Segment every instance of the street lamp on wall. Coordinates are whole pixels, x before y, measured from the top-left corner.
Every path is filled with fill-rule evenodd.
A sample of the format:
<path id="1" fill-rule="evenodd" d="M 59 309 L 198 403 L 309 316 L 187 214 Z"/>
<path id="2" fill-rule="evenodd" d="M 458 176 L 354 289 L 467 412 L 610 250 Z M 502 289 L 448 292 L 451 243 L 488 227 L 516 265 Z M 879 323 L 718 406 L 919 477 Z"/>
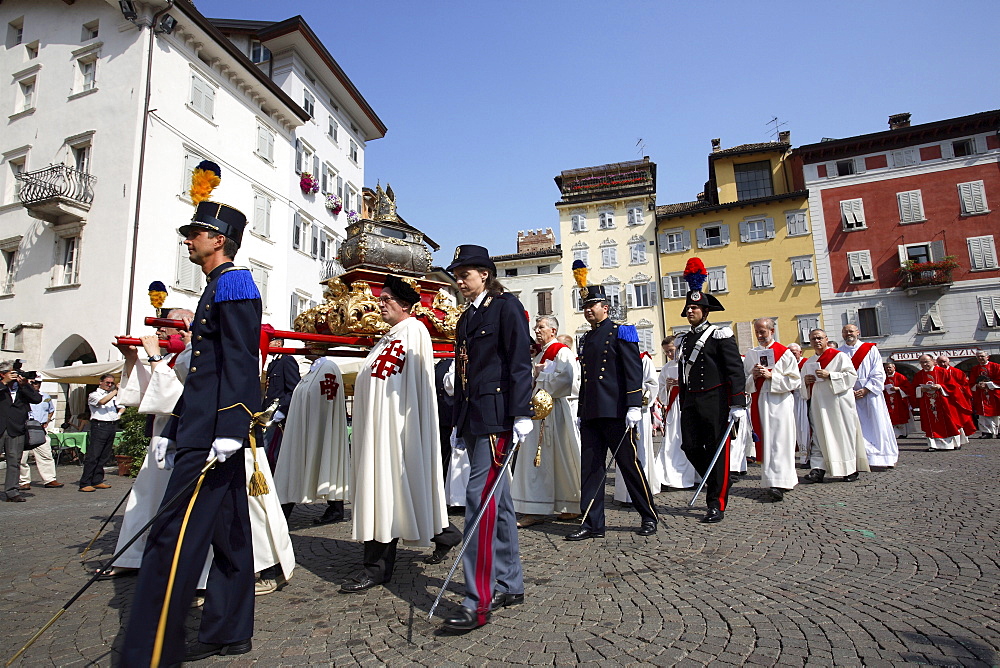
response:
<path id="1" fill-rule="evenodd" d="M 125 19 L 133 22 L 137 17 L 137 13 L 133 0 L 119 0 L 120 9 Z"/>
<path id="2" fill-rule="evenodd" d="M 158 20 L 156 32 L 163 34 L 170 34 L 177 25 L 177 20 L 167 13 Z"/>

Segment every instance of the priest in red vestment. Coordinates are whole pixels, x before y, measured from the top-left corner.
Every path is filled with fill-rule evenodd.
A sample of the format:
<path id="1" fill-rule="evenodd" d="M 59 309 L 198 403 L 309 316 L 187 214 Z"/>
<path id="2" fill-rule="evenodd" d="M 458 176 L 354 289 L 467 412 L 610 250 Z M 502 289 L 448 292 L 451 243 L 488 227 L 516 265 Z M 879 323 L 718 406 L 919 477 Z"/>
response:
<path id="1" fill-rule="evenodd" d="M 928 451 L 960 449 L 962 442 L 963 431 L 961 425 L 962 421 L 956 403 L 951 400 L 954 393 L 961 390 L 956 388 L 951 374 L 948 369 L 935 365 L 934 360 L 930 355 L 924 354 L 919 359 L 921 370 L 915 374 L 913 381 L 916 400 L 920 408 L 921 426 L 928 440 Z"/>
<path id="2" fill-rule="evenodd" d="M 1000 434 L 1000 364 L 990 361 L 990 355 L 985 351 L 979 350 L 976 354 L 978 364 L 968 370 L 968 379 L 972 397 L 972 408 L 974 413 L 979 416 L 979 429 L 982 438 L 997 438 Z"/>
<path id="3" fill-rule="evenodd" d="M 885 373 L 884 394 L 890 417 L 897 438 L 906 438 L 909 434 L 909 424 L 911 420 L 910 403 L 913 396 L 912 386 L 907 377 L 897 371 L 894 362 L 890 361 L 885 364 Z"/>

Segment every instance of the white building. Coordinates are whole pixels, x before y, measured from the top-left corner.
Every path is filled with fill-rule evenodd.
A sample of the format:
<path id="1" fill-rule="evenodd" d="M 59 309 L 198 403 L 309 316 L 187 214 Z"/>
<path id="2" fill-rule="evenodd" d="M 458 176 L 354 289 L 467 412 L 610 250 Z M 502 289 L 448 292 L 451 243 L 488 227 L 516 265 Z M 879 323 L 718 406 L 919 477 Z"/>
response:
<path id="1" fill-rule="evenodd" d="M 563 274 L 561 268 L 561 250 L 555 242 L 555 236 L 552 229 L 518 231 L 518 253 L 498 255 L 491 258 L 497 266 L 498 278 L 507 290 L 519 298 L 528 313 L 529 319 L 529 328 L 533 328 L 535 320 L 540 315 L 554 315 L 560 323 L 559 334 L 567 333 L 563 323 Z"/>
<path id="2" fill-rule="evenodd" d="M 350 209 L 361 209 L 365 142 L 384 136 L 386 128 L 306 23 L 298 17 L 277 23 L 208 20 L 188 0 L 132 2 L 136 16 L 125 16 L 118 0 L 8 0 L 0 5 L 0 28 L 6 31 L 0 62 L 10 78 L 0 89 L 0 107 L 9 118 L 0 140 L 0 325 L 3 329 L 1 358 L 22 357 L 30 369 L 120 358 L 111 341 L 116 334 L 149 332 L 142 319 L 153 314 L 146 291 L 151 280 L 168 285 L 167 307 L 193 307 L 204 284 L 199 268 L 189 262 L 176 230 L 194 213 L 187 193 L 192 167 L 206 157 L 222 166 L 222 182 L 211 198 L 239 208 L 250 219 L 236 263 L 252 269 L 264 299 L 264 321 L 287 328 L 298 311 L 321 298 L 320 278 L 331 271 Z M 305 195 L 300 188 L 301 171 L 315 172 L 322 192 Z M 344 199 L 343 211 L 336 216 L 324 206 L 327 191 Z"/>

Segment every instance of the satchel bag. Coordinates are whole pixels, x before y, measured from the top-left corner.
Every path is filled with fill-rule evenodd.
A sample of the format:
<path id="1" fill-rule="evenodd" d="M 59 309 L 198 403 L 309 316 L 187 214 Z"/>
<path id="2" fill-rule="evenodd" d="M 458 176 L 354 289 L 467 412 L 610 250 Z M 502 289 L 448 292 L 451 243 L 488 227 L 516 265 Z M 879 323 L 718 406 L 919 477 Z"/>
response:
<path id="1" fill-rule="evenodd" d="M 43 426 L 37 420 L 29 419 L 26 423 L 26 436 L 24 450 L 31 450 L 47 442 L 48 438 L 47 434 Z"/>

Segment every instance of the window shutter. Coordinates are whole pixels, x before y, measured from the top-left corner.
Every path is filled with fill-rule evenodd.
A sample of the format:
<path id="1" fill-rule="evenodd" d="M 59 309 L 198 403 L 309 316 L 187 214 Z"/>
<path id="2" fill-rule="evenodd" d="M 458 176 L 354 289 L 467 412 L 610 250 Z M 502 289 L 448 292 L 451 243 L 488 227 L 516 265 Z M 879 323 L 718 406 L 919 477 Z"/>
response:
<path id="1" fill-rule="evenodd" d="M 706 247 L 706 237 L 704 228 L 698 228 L 696 232 L 697 234 L 697 240 L 698 248 L 702 249 Z"/>
<path id="2" fill-rule="evenodd" d="M 994 297 L 988 296 L 979 298 L 980 303 L 980 307 L 983 313 L 985 320 L 986 327 L 994 327 L 1000 325 L 1000 297 Z"/>
<path id="3" fill-rule="evenodd" d="M 302 244 L 302 221 L 301 216 L 297 211 L 293 215 L 293 235 L 292 244 L 294 249 L 300 249 Z"/>
<path id="4" fill-rule="evenodd" d="M 326 195 L 329 191 L 329 178 L 328 169 L 324 166 L 322 170 L 321 181 L 321 192 Z"/>
<path id="5" fill-rule="evenodd" d="M 765 219 L 766 235 L 767 239 L 771 239 L 775 238 L 775 224 L 772 218 Z"/>
<path id="6" fill-rule="evenodd" d="M 914 220 L 910 196 L 909 192 L 905 192 L 901 193 L 897 193 L 897 198 L 901 222 L 910 222 Z"/>
<path id="7" fill-rule="evenodd" d="M 756 289 L 762 287 L 762 269 L 761 265 L 752 265 L 751 267 L 752 287 Z"/>
<path id="8" fill-rule="evenodd" d="M 890 327 L 888 309 L 884 304 L 879 304 L 875 306 L 878 330 L 878 336 L 888 336 L 890 333 Z"/>
<path id="9" fill-rule="evenodd" d="M 729 226 L 727 225 L 721 225 L 720 227 L 721 235 L 721 239 L 722 245 L 726 245 L 730 243 L 730 239 Z"/>
<path id="10" fill-rule="evenodd" d="M 945 256 L 944 240 L 936 240 L 938 241 L 933 241 L 929 244 L 930 258 L 932 262 L 937 262 L 942 260 Z"/>
<path id="11" fill-rule="evenodd" d="M 866 279 L 874 278 L 874 276 L 870 254 L 868 251 L 863 251 L 860 256 L 860 263 Z"/>
<path id="12" fill-rule="evenodd" d="M 916 221 L 925 219 L 922 204 L 922 195 L 920 190 L 910 192 L 910 206 L 912 210 L 912 220 Z"/>
<path id="13" fill-rule="evenodd" d="M 805 276 L 804 280 L 809 281 L 814 281 L 815 279 L 812 263 L 812 258 L 805 258 L 800 261 L 803 263 L 803 272 Z"/>
<path id="14" fill-rule="evenodd" d="M 929 305 L 928 312 L 929 325 L 932 325 L 931 330 L 936 331 L 944 331 L 944 324 L 939 314 L 937 302 Z"/>
<path id="15" fill-rule="evenodd" d="M 202 109 L 204 103 L 202 90 L 200 80 L 196 75 L 192 74 L 191 77 L 191 94 L 190 103 L 192 107 L 200 112 Z"/>
<path id="16" fill-rule="evenodd" d="M 318 256 L 319 234 L 319 230 L 318 226 L 314 224 L 315 225 L 311 225 L 311 238 L 310 253 L 313 258 L 315 258 Z"/>
<path id="17" fill-rule="evenodd" d="M 314 178 L 318 177 L 320 172 L 320 162 L 318 154 L 313 154 L 313 161 L 312 174 Z"/>
<path id="18" fill-rule="evenodd" d="M 672 280 L 670 276 L 665 276 L 661 278 L 661 291 L 663 299 L 669 299 L 673 298 L 672 289 Z"/>
<path id="19" fill-rule="evenodd" d="M 860 261 L 860 255 L 856 252 L 848 252 L 848 263 L 852 281 L 856 282 L 862 280 L 862 271 Z"/>
<path id="20" fill-rule="evenodd" d="M 297 138 L 295 141 L 295 172 L 300 174 L 303 170 L 303 148 L 301 140 Z"/>
<path id="21" fill-rule="evenodd" d="M 845 324 L 852 324 L 856 326 L 860 326 L 858 314 L 858 309 L 852 307 L 847 309 L 846 314 L 846 320 Z"/>
<path id="22" fill-rule="evenodd" d="M 691 234 L 690 230 L 684 230 L 682 233 L 683 235 L 684 251 L 691 250 L 692 246 Z"/>
<path id="23" fill-rule="evenodd" d="M 255 194 L 254 199 L 254 214 L 253 231 L 258 234 L 264 234 L 265 212 L 265 204 L 266 198 L 260 194 Z"/>
<path id="24" fill-rule="evenodd" d="M 980 245 L 983 255 L 983 268 L 991 268 L 996 269 L 998 265 L 994 238 L 991 234 L 990 236 L 980 237 Z"/>
<path id="25" fill-rule="evenodd" d="M 267 133 L 263 126 L 258 124 L 257 149 L 257 153 L 262 156 L 266 156 L 266 150 L 267 144 L 265 136 Z"/>
<path id="26" fill-rule="evenodd" d="M 290 296 L 289 323 L 289 328 L 294 328 L 295 320 L 298 314 L 297 311 L 299 302 L 299 298 L 298 293 L 292 292 Z"/>
<path id="27" fill-rule="evenodd" d="M 792 263 L 794 282 L 802 282 L 805 280 L 801 260 L 793 260 Z"/>
<path id="28" fill-rule="evenodd" d="M 982 237 L 976 237 L 972 238 L 968 238 L 967 242 L 969 250 L 971 269 L 983 269 L 985 266 L 983 250 Z"/>
<path id="29" fill-rule="evenodd" d="M 747 230 L 747 225 L 746 221 L 739 221 L 739 234 L 741 242 L 746 242 L 748 237 Z"/>
<path id="30" fill-rule="evenodd" d="M 853 210 L 850 201 L 841 201 L 840 203 L 843 225 L 848 228 L 852 226 L 854 222 L 853 215 Z"/>
<path id="31" fill-rule="evenodd" d="M 931 304 L 922 302 L 916 304 L 918 319 L 918 331 L 923 333 L 930 331 L 929 323 L 930 315 L 930 308 Z"/>
<path id="32" fill-rule="evenodd" d="M 899 261 L 901 266 L 905 265 L 903 264 L 908 261 L 908 256 L 907 251 L 905 245 L 899 245 L 897 246 Z"/>

